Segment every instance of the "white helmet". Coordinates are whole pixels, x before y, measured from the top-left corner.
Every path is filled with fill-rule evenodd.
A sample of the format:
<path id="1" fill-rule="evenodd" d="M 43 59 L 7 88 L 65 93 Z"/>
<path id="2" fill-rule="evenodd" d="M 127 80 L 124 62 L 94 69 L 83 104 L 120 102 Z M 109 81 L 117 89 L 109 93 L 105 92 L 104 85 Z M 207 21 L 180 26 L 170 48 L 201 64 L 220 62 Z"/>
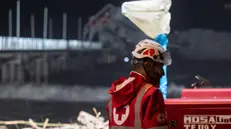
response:
<path id="1" fill-rule="evenodd" d="M 170 65 L 171 65 L 172 62 L 171 57 L 169 52 L 168 52 L 156 42 L 148 39 L 146 39 L 141 41 L 136 45 L 136 46 L 134 50 L 132 51 L 132 55 L 136 58 L 140 59 L 144 58 L 148 58 L 152 59 L 152 60 L 157 62 L 162 63 L 167 66 Z"/>

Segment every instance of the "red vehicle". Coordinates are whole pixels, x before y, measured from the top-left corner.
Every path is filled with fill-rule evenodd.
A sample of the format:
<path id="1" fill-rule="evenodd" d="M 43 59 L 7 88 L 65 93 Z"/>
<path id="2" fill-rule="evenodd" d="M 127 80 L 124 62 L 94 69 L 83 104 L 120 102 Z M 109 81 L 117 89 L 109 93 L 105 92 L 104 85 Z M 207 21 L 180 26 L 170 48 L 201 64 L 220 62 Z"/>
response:
<path id="1" fill-rule="evenodd" d="M 177 99 L 168 99 L 165 101 L 168 121 L 169 127 L 169 129 L 231 129 L 231 89 L 209 88 L 195 88 L 193 89 L 184 89 L 182 92 L 182 97 Z"/>

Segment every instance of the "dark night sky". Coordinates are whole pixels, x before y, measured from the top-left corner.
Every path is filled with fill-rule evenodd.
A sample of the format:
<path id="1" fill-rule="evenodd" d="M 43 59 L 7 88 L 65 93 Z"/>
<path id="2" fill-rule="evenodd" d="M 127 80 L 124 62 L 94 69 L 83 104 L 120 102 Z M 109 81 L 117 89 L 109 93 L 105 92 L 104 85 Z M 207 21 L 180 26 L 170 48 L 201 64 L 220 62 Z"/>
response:
<path id="1" fill-rule="evenodd" d="M 49 10 L 49 17 L 52 17 L 53 21 L 54 21 L 53 26 L 54 31 L 53 34 L 55 38 L 61 38 L 62 20 L 62 12 L 67 12 L 68 18 L 68 38 L 76 38 L 77 32 L 77 18 L 82 17 L 86 23 L 89 16 L 93 15 L 102 8 L 105 4 L 110 3 L 120 6 L 124 0 L 21 0 L 21 36 L 26 37 L 30 36 L 30 23 L 29 19 L 32 12 L 35 16 L 36 32 L 36 37 L 42 37 L 43 19 L 43 9 L 46 5 Z M 172 20 L 171 22 L 173 30 L 178 30 L 192 28 L 210 28 L 216 30 L 230 31 L 231 27 L 228 23 L 231 23 L 231 11 L 223 10 L 224 2 L 220 0 L 173 0 L 173 4 L 171 9 L 172 15 Z M 13 17 L 15 17 L 16 7 L 16 0 L 4 0 L 0 5 L 0 12 L 1 16 L 0 23 L 0 35 L 8 35 L 8 12 L 11 7 L 13 10 Z M 13 31 L 13 35 L 15 35 L 15 18 L 13 18 Z"/>

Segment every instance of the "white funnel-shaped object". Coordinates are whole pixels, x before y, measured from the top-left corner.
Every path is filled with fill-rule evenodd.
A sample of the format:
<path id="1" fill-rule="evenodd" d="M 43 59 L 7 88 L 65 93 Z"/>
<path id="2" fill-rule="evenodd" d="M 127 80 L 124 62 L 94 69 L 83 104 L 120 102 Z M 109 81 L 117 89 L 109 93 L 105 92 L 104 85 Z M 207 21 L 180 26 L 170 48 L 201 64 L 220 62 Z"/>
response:
<path id="1" fill-rule="evenodd" d="M 169 12 L 169 10 L 171 6 L 171 0 L 144 0 L 140 1 L 136 1 L 124 2 L 122 5 L 122 14 L 128 18 L 131 21 L 139 28 L 148 36 L 152 38 L 154 38 L 159 34 L 169 34 L 170 32 L 170 23 L 171 15 Z"/>

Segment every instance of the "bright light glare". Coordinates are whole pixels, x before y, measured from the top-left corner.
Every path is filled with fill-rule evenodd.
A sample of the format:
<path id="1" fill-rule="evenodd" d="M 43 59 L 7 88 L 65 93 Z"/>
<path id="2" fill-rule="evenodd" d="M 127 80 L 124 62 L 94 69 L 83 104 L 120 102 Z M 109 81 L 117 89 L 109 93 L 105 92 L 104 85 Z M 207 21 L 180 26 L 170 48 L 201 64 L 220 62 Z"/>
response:
<path id="1" fill-rule="evenodd" d="M 124 62 L 129 62 L 129 58 L 128 57 L 124 57 Z"/>

